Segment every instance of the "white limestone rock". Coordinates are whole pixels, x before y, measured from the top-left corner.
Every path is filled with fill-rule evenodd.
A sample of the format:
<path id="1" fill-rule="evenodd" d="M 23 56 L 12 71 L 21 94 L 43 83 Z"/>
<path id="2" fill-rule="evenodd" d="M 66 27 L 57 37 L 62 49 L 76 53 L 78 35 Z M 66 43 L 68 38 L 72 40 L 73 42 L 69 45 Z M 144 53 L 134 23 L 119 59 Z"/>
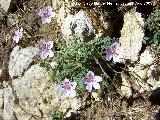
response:
<path id="1" fill-rule="evenodd" d="M 3 100 L 4 89 L 0 89 L 0 119 L 2 119 L 3 115 L 3 108 L 2 110 L 3 106 L 4 98 Z"/>
<path id="2" fill-rule="evenodd" d="M 0 69 L 0 77 L 2 73 L 2 69 Z"/>
<path id="3" fill-rule="evenodd" d="M 154 65 L 148 66 L 149 67 L 144 67 L 144 65 L 139 64 L 137 65 L 133 68 L 134 67 L 129 67 L 129 71 L 131 71 L 130 73 L 134 76 L 134 78 L 133 76 L 135 82 L 137 86 L 137 90 L 141 93 L 143 93 L 145 91 L 149 91 L 154 90 L 159 87 L 160 87 L 160 68 L 158 66 Z"/>
<path id="4" fill-rule="evenodd" d="M 49 80 L 47 71 L 43 68 L 38 65 L 33 65 L 30 69 L 26 71 L 23 77 L 18 79 L 13 80 L 12 85 L 13 83 L 13 87 L 16 92 L 18 99 L 19 97 L 20 103 L 25 109 L 29 113 L 34 115 L 41 116 L 41 111 L 46 119 L 47 120 L 48 120 L 50 115 L 51 115 L 52 110 L 59 100 L 58 96 L 58 92 L 56 89 L 56 85 L 51 82 L 53 81 Z M 26 114 L 24 111 L 21 111 L 18 109 L 14 111 L 17 113 L 18 118 L 25 118 Z M 31 116 L 27 116 L 30 117 L 31 119 Z M 52 106 L 51 104 L 52 102 Z"/>
<path id="5" fill-rule="evenodd" d="M 80 40 L 85 42 L 88 41 L 92 40 L 95 36 L 95 31 L 88 16 L 87 17 L 87 13 L 85 13 L 85 12 L 81 10 L 82 11 L 80 11 L 76 14 L 74 15 L 71 25 L 72 34 L 73 33 L 80 38 Z"/>
<path id="6" fill-rule="evenodd" d="M 29 66 L 29 64 L 33 61 L 33 57 L 35 57 L 37 55 L 39 48 L 33 47 L 21 48 L 18 46 L 16 46 L 12 51 L 10 56 L 9 67 L 9 74 L 11 77 L 12 79 L 15 76 L 19 76 L 17 77 L 21 76 L 25 69 L 26 70 Z"/>
<path id="7" fill-rule="evenodd" d="M 154 90 L 159 87 L 160 87 L 160 66 L 157 66 L 153 65 L 149 67 L 151 68 L 147 71 L 147 75 L 149 78 L 147 81 L 147 83 L 151 85 L 152 86 L 151 89 Z"/>
<path id="8" fill-rule="evenodd" d="M 9 14 L 7 17 L 7 24 L 8 26 L 12 26 L 18 23 L 19 22 L 18 17 L 18 15 L 14 14 Z"/>
<path id="9" fill-rule="evenodd" d="M 61 30 L 64 35 L 65 39 L 67 39 L 69 41 L 71 38 L 72 40 L 72 35 L 74 34 L 81 40 L 79 41 L 87 42 L 91 40 L 95 37 L 95 29 L 93 27 L 89 18 L 84 11 L 80 10 L 82 11 L 80 11 L 74 15 L 69 15 L 62 20 L 62 25 Z"/>
<path id="10" fill-rule="evenodd" d="M 124 22 L 123 27 L 121 31 L 121 36 L 119 40 L 119 41 L 121 45 L 122 52 L 124 59 L 128 59 L 132 61 L 137 61 L 138 59 L 138 55 L 140 50 L 141 50 L 143 38 L 144 36 L 144 32 L 143 28 L 144 24 L 143 18 L 142 18 L 140 13 L 132 11 L 128 12 L 124 15 Z"/>
<path id="11" fill-rule="evenodd" d="M 124 96 L 128 98 L 132 95 L 132 93 L 131 86 L 127 77 L 127 75 L 126 77 L 124 73 L 121 74 L 122 80 L 121 92 L 122 96 Z"/>
<path id="12" fill-rule="evenodd" d="M 12 0 L 0 0 L 0 4 L 4 10 L 6 12 L 7 12 L 10 6 L 10 4 Z"/>
<path id="13" fill-rule="evenodd" d="M 5 86 L 3 96 L 4 104 L 4 108 L 2 114 L 3 112 L 3 119 L 5 120 L 9 120 L 13 119 L 13 112 L 14 102 L 14 98 L 12 93 L 12 89 L 9 85 L 9 84 L 4 82 L 3 85 Z"/>
<path id="14" fill-rule="evenodd" d="M 5 108 L 3 111 L 8 111 L 10 112 L 3 115 L 6 120 L 11 120 L 15 114 L 17 118 L 21 120 L 28 120 L 33 118 L 34 115 L 35 119 L 36 120 L 50 120 L 53 110 L 60 111 L 64 113 L 66 113 L 66 117 L 70 116 L 72 111 L 73 112 L 75 113 L 77 109 L 81 106 L 81 102 L 80 100 L 76 98 L 70 99 L 61 99 L 61 95 L 59 92 L 59 85 L 56 84 L 51 81 L 49 77 L 48 73 L 45 68 L 41 67 L 38 65 L 34 65 L 25 72 L 23 77 L 17 79 L 13 79 L 12 82 L 13 88 L 19 100 L 19 104 L 16 104 L 13 102 L 14 100 L 13 92 L 11 95 L 11 89 L 9 92 L 8 88 L 4 88 L 6 89 L 4 100 Z M 67 113 L 65 112 L 70 108 L 71 108 Z"/>
<path id="15" fill-rule="evenodd" d="M 154 54 L 151 54 L 150 50 L 147 49 L 141 54 L 140 59 L 140 64 L 147 65 L 148 65 L 152 64 L 154 60 L 153 55 Z"/>

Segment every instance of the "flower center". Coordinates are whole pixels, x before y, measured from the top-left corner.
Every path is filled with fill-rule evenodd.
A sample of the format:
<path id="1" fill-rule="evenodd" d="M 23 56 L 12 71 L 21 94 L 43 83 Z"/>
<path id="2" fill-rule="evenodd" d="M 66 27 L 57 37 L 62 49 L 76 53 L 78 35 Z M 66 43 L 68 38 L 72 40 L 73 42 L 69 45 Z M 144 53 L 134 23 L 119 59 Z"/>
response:
<path id="1" fill-rule="evenodd" d="M 107 53 L 108 52 L 112 54 L 115 54 L 115 47 L 110 47 L 107 49 Z"/>
<path id="2" fill-rule="evenodd" d="M 65 82 L 63 88 L 66 90 L 70 90 L 73 85 L 69 82 Z"/>
<path id="3" fill-rule="evenodd" d="M 91 75 L 93 74 L 89 74 L 85 79 L 86 82 L 94 82 L 94 76 Z"/>
<path id="4" fill-rule="evenodd" d="M 51 12 L 47 9 L 48 10 L 44 11 L 43 16 L 46 17 L 50 17 L 51 16 Z"/>
<path id="5" fill-rule="evenodd" d="M 44 43 L 42 46 L 43 51 L 48 51 L 50 47 L 50 44 L 48 44 Z"/>

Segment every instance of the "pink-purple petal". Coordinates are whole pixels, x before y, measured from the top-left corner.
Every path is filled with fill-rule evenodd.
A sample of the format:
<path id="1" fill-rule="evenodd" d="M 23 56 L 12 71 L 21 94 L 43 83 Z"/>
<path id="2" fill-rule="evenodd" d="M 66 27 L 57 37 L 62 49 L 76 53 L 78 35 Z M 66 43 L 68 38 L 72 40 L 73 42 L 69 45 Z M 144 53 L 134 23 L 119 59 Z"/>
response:
<path id="1" fill-rule="evenodd" d="M 107 54 L 106 56 L 106 60 L 109 61 L 112 59 L 113 55 L 111 54 Z"/>
<path id="2" fill-rule="evenodd" d="M 99 83 L 95 82 L 93 85 L 94 89 L 100 89 L 100 87 Z"/>
<path id="3" fill-rule="evenodd" d="M 116 62 L 120 62 L 121 60 L 119 55 L 117 56 L 114 55 L 113 57 L 113 61 Z"/>
<path id="4" fill-rule="evenodd" d="M 45 44 L 47 44 L 47 48 L 50 49 L 53 47 L 53 41 L 49 41 Z"/>
<path id="5" fill-rule="evenodd" d="M 102 77 L 98 76 L 94 76 L 94 80 L 97 82 L 101 82 L 102 81 Z"/>
<path id="6" fill-rule="evenodd" d="M 49 57 L 53 57 L 54 55 L 55 54 L 51 51 L 53 50 L 48 50 L 48 55 Z"/>
<path id="7" fill-rule="evenodd" d="M 86 88 L 90 93 L 92 90 L 93 83 L 92 85 L 92 83 L 88 83 L 86 87 Z"/>
<path id="8" fill-rule="evenodd" d="M 49 23 L 51 22 L 51 18 L 42 18 L 42 24 Z"/>
<path id="9" fill-rule="evenodd" d="M 19 41 L 19 37 L 18 36 L 14 36 L 12 37 L 13 41 L 15 41 L 17 44 Z"/>
<path id="10" fill-rule="evenodd" d="M 41 58 L 44 59 L 46 59 L 48 55 L 45 51 L 42 51 L 39 53 Z"/>
<path id="11" fill-rule="evenodd" d="M 71 98 L 76 97 L 76 91 L 75 90 L 71 90 L 70 92 L 69 90 L 69 97 Z"/>
<path id="12" fill-rule="evenodd" d="M 77 85 L 77 83 L 75 82 L 71 82 L 72 86 L 72 89 L 75 89 Z"/>
<path id="13" fill-rule="evenodd" d="M 51 18 L 55 16 L 55 14 L 52 10 L 52 7 L 50 6 L 48 6 L 44 8 L 39 11 L 38 14 L 42 19 L 42 24 L 49 23 L 51 22 Z"/>
<path id="14" fill-rule="evenodd" d="M 113 61 L 116 62 L 120 62 L 122 57 L 120 48 L 120 44 L 117 42 L 113 43 L 111 46 L 107 47 L 106 48 L 106 60 L 110 61 L 113 57 Z"/>
<path id="15" fill-rule="evenodd" d="M 94 76 L 94 73 L 91 71 L 90 70 L 87 74 L 87 78 L 89 75 Z"/>

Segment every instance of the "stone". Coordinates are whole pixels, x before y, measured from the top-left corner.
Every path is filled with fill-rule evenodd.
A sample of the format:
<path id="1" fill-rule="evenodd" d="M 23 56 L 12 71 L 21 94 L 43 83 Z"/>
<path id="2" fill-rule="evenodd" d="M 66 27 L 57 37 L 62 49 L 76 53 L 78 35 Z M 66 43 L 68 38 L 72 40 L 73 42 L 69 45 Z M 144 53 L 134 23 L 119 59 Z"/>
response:
<path id="1" fill-rule="evenodd" d="M 0 69 L 0 77 L 2 73 L 2 69 Z"/>
<path id="2" fill-rule="evenodd" d="M 137 61 L 138 59 L 139 51 L 141 50 L 143 38 L 144 36 L 144 31 L 143 26 L 144 28 L 144 22 L 142 16 L 141 18 L 141 13 L 136 12 L 133 10 L 128 12 L 124 15 L 124 22 L 123 27 L 121 31 L 121 36 L 119 40 L 120 44 L 121 44 L 121 48 L 124 60 L 128 59 L 132 61 Z"/>
<path id="3" fill-rule="evenodd" d="M 26 71 L 23 77 L 18 79 L 13 80 L 12 85 L 13 83 L 13 87 L 16 92 L 18 98 L 22 107 L 26 110 L 24 111 L 20 111 L 19 109 L 15 109 L 15 111 L 17 115 L 18 118 L 25 118 L 26 114 L 25 112 L 26 111 L 29 113 L 35 115 L 36 117 L 36 115 L 40 117 L 42 111 L 44 117 L 47 119 L 45 120 L 50 119 L 47 116 L 51 115 L 52 108 L 57 104 L 59 100 L 58 95 L 58 90 L 57 92 L 56 87 L 54 84 L 53 85 L 51 80 L 49 80 L 47 71 L 43 68 L 38 65 L 33 65 L 30 69 Z M 31 116 L 27 116 L 30 118 L 31 118 Z M 38 110 L 41 110 L 41 113 L 40 111 Z M 51 104 L 52 102 L 52 106 Z"/>
<path id="4" fill-rule="evenodd" d="M 74 34 L 79 38 L 81 39 L 79 40 L 86 42 L 92 40 L 95 36 L 95 31 L 88 16 L 87 17 L 87 13 L 85 13 L 85 12 L 81 10 L 82 11 L 80 11 L 76 14 L 75 14 L 73 18 L 75 19 L 72 20 L 71 27 L 72 33 Z"/>
<path id="5" fill-rule="evenodd" d="M 91 94 L 95 101 L 100 101 L 100 100 L 99 96 L 97 92 L 92 92 Z"/>
<path id="6" fill-rule="evenodd" d="M 66 44 L 69 45 L 73 42 L 71 42 L 72 36 L 71 23 L 72 23 L 73 15 L 68 15 L 65 19 L 64 17 L 64 22 L 62 22 L 61 30 L 63 35 L 64 35 L 64 39 L 66 40 Z"/>
<path id="7" fill-rule="evenodd" d="M 158 66 L 154 65 L 148 66 L 149 67 L 144 67 L 144 65 L 138 64 L 134 67 L 129 67 L 130 74 L 133 74 L 130 76 L 133 76 L 133 78 L 137 86 L 136 90 L 137 90 L 141 93 L 143 93 L 145 91 L 149 91 L 157 89 L 159 86 L 160 88 L 160 68 Z"/>
<path id="8" fill-rule="evenodd" d="M 0 4 L 4 10 L 6 12 L 7 12 L 10 6 L 10 4 L 12 0 L 0 0 Z"/>
<path id="9" fill-rule="evenodd" d="M 152 64 L 154 60 L 153 56 L 155 55 L 151 54 L 150 50 L 147 50 L 147 49 L 141 54 L 140 59 L 140 64 L 147 65 L 148 65 Z"/>
<path id="10" fill-rule="evenodd" d="M 147 75 L 149 78 L 147 81 L 147 83 L 151 85 L 151 89 L 154 90 L 158 88 L 159 86 L 160 88 L 160 66 L 152 65 L 151 65 L 149 70 L 147 71 Z"/>
<path id="11" fill-rule="evenodd" d="M 56 19 L 58 24 L 60 25 L 58 26 L 63 26 L 62 25 L 64 22 L 64 20 L 67 16 L 69 14 L 67 9 L 64 4 L 63 4 L 59 10 L 56 17 L 58 18 Z M 61 28 L 62 28 L 63 27 L 61 27 Z"/>
<path id="12" fill-rule="evenodd" d="M 3 105 L 3 101 L 4 103 L 3 98 L 4 90 L 2 89 L 0 89 L 0 119 L 2 119 L 3 115 L 3 109 L 2 111 Z"/>
<path id="13" fill-rule="evenodd" d="M 80 99 L 72 98 L 67 100 L 62 101 L 59 109 L 61 111 L 64 113 L 66 112 L 65 117 L 70 117 L 73 112 L 74 114 L 78 112 L 75 111 L 78 110 L 82 105 L 82 103 Z"/>
<path id="14" fill-rule="evenodd" d="M 7 84 L 9 83 L 4 83 L 3 85 L 5 86 L 4 91 L 3 98 L 4 102 L 3 117 L 4 120 L 9 120 L 13 119 L 13 112 L 14 102 L 14 98 L 12 92 L 12 88 Z"/>
<path id="15" fill-rule="evenodd" d="M 79 41 L 87 42 L 91 40 L 95 37 L 95 29 L 93 27 L 89 18 L 85 12 L 81 10 L 82 11 L 80 11 L 74 15 L 69 15 L 63 19 L 65 20 L 62 21 L 62 25 L 61 30 L 64 35 L 65 39 L 67 39 L 68 42 L 71 38 L 72 40 L 72 36 L 75 35 L 81 40 Z"/>
<path id="16" fill-rule="evenodd" d="M 77 109 L 81 106 L 81 102 L 80 99 L 75 98 L 69 99 L 63 99 L 61 98 L 61 94 L 59 91 L 59 85 L 50 80 L 49 75 L 46 69 L 36 64 L 37 65 L 33 65 L 26 71 L 25 72 L 23 77 L 15 79 L 12 80 L 12 87 L 19 101 L 18 105 L 14 102 L 15 98 L 15 97 L 12 92 L 12 90 L 10 86 L 5 86 L 4 103 L 5 109 L 4 107 L 3 114 L 3 118 L 7 118 L 4 120 L 10 120 L 16 116 L 18 120 L 19 119 L 28 120 L 33 118 L 33 116 L 35 120 L 50 120 L 53 110 L 59 111 L 65 113 L 66 117 L 70 116 L 72 112 L 75 113 Z M 5 111 L 9 111 L 8 113 Z"/>
<path id="17" fill-rule="evenodd" d="M 39 48 L 33 47 L 21 48 L 18 46 L 16 46 L 12 51 L 10 56 L 9 67 L 9 74 L 11 77 L 12 79 L 15 75 L 16 77 L 20 77 L 24 71 L 25 70 L 29 67 L 30 63 L 32 62 L 34 57 L 37 55 Z"/>
<path id="18" fill-rule="evenodd" d="M 16 14 L 9 14 L 7 17 L 7 24 L 8 26 L 12 26 L 18 23 L 19 22 L 18 17 Z"/>
<path id="19" fill-rule="evenodd" d="M 129 67 L 129 69 L 131 76 L 133 80 L 136 85 L 135 89 L 141 93 L 143 93 L 145 91 L 149 91 L 150 90 L 150 86 L 149 88 L 148 84 L 144 83 L 148 80 L 147 71 L 150 69 L 148 68 L 144 68 L 144 66 L 139 64 L 138 64 L 133 67 Z"/>
<path id="20" fill-rule="evenodd" d="M 128 98 L 132 95 L 131 84 L 130 84 L 128 79 L 130 79 L 123 73 L 121 74 L 122 80 L 121 92 L 122 96 L 126 96 L 124 97 Z"/>

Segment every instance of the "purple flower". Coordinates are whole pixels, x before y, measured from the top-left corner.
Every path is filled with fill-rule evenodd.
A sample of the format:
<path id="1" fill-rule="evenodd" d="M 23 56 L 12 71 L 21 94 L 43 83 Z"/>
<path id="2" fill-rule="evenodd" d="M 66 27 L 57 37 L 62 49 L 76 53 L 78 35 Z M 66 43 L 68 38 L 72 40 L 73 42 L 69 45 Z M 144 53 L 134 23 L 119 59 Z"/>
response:
<path id="1" fill-rule="evenodd" d="M 60 88 L 60 90 L 64 96 L 64 98 L 72 98 L 76 96 L 76 91 L 75 90 L 77 83 L 75 82 L 71 82 L 69 79 L 65 78 Z"/>
<path id="2" fill-rule="evenodd" d="M 20 28 L 18 28 L 16 32 L 15 30 L 15 33 L 13 37 L 12 36 L 13 42 L 14 40 L 17 44 L 19 41 L 19 39 L 21 39 L 23 35 L 23 28 L 18 29 Z"/>
<path id="3" fill-rule="evenodd" d="M 91 71 L 90 70 L 87 74 L 87 75 L 83 80 L 85 85 L 86 84 L 87 84 L 86 88 L 90 93 L 92 91 L 92 87 L 95 89 L 100 89 L 100 86 L 98 82 L 102 81 L 102 77 L 98 76 L 95 76 L 93 72 Z"/>
<path id="4" fill-rule="evenodd" d="M 54 55 L 54 54 L 51 49 L 53 46 L 53 41 L 47 41 L 49 42 L 41 41 L 40 41 L 39 45 L 40 43 L 40 47 L 39 54 L 42 59 L 46 59 L 48 57 L 53 57 Z"/>
<path id="5" fill-rule="evenodd" d="M 44 8 L 39 11 L 38 14 L 42 19 L 42 24 L 49 23 L 51 22 L 51 18 L 55 16 L 55 12 L 52 11 L 52 7 L 50 6 L 48 6 Z"/>
<path id="6" fill-rule="evenodd" d="M 113 57 L 113 61 L 116 62 L 120 62 L 122 57 L 120 49 L 120 47 L 119 43 L 116 42 L 114 43 L 110 46 L 109 45 L 106 49 L 106 54 L 107 54 L 106 56 L 106 60 L 110 61 Z"/>

